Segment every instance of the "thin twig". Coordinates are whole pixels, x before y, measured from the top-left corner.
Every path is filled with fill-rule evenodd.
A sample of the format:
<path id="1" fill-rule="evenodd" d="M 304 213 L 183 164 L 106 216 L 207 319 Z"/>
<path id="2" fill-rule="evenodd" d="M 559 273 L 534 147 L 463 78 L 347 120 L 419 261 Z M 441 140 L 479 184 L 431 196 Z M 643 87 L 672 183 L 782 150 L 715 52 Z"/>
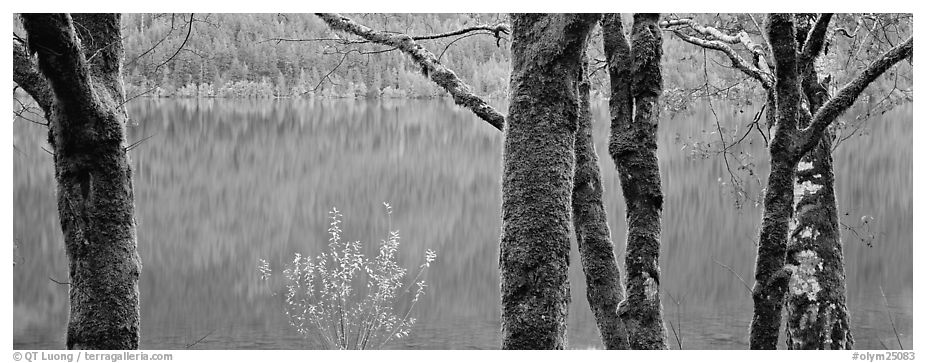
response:
<path id="1" fill-rule="evenodd" d="M 125 67 L 131 66 L 144 56 L 151 52 L 167 39 L 169 38 L 172 33 L 175 29 L 172 23 L 171 28 L 166 35 L 162 38 L 150 48 L 140 54 L 125 64 Z"/>
<path id="2" fill-rule="evenodd" d="M 118 105 L 117 108 L 120 108 L 129 102 L 134 100 L 149 93 L 150 93 L 158 88 L 159 88 L 159 86 L 155 86 L 150 88 L 145 91 L 127 98 L 127 99 Z"/>
<path id="3" fill-rule="evenodd" d="M 901 350 L 904 349 L 898 332 L 892 315 L 889 310 L 888 301 L 884 292 L 882 285 L 879 284 L 879 289 L 884 302 L 884 307 L 887 314 L 893 331 L 898 344 Z"/>
<path id="4" fill-rule="evenodd" d="M 446 45 L 438 57 L 438 61 L 440 61 L 445 52 L 455 43 L 460 40 L 473 36 L 481 34 L 487 34 L 485 33 L 473 33 L 471 34 L 465 35 L 458 38 L 452 41 Z"/>
<path id="5" fill-rule="evenodd" d="M 719 117 L 714 108 L 711 97 L 708 94 L 707 99 L 710 110 L 714 118 L 717 131 L 719 134 L 722 148 L 721 153 L 734 190 L 737 195 L 741 195 L 747 200 L 751 200 L 747 194 L 746 196 L 745 188 L 741 179 L 735 175 L 727 157 L 729 153 L 727 144 L 724 137 L 724 133 L 719 121 Z M 703 68 L 705 80 L 705 86 L 708 90 L 710 86 L 707 64 L 707 54 L 706 49 L 702 49 L 703 55 L 704 57 Z M 739 206 L 740 201 L 738 197 L 735 202 Z"/>
<path id="6" fill-rule="evenodd" d="M 678 332 L 676 329 L 671 320 L 669 320 L 670 327 L 672 330 L 675 337 L 680 350 L 685 349 L 683 348 L 682 331 L 682 327 L 680 306 L 681 304 L 680 299 L 675 298 L 669 291 L 666 291 L 670 298 L 672 299 L 676 306 L 676 319 L 678 326 Z"/>
<path id="7" fill-rule="evenodd" d="M 125 150 L 126 152 L 130 151 L 135 148 L 143 142 L 157 135 L 157 133 L 148 136 L 126 147 Z"/>
<path id="8" fill-rule="evenodd" d="M 746 282 L 744 278 L 733 269 L 730 267 L 718 261 L 713 257 L 712 256 L 712 261 L 716 264 L 728 270 L 729 271 L 737 278 L 741 281 L 743 285 L 749 293 L 749 297 L 750 295 L 751 297 L 754 292 L 751 286 Z"/>
<path id="9" fill-rule="evenodd" d="M 309 91 L 305 93 L 315 92 L 321 87 L 325 80 L 331 81 L 329 77 L 340 67 L 347 58 L 350 53 L 356 51 L 355 49 L 351 49 L 344 53 L 342 57 L 335 67 L 333 68 L 321 78 L 312 91 Z"/>
<path id="10" fill-rule="evenodd" d="M 185 349 L 189 349 L 202 341 L 216 331 L 216 329 L 214 329 L 196 341 L 188 345 L 186 345 Z"/>
<path id="11" fill-rule="evenodd" d="M 174 54 L 158 65 L 155 68 L 153 73 L 157 74 L 160 68 L 165 65 L 171 61 L 179 54 L 186 44 L 191 36 L 193 24 L 193 18 L 196 13 L 191 13 L 189 22 L 188 27 L 188 31 L 183 41 Z"/>

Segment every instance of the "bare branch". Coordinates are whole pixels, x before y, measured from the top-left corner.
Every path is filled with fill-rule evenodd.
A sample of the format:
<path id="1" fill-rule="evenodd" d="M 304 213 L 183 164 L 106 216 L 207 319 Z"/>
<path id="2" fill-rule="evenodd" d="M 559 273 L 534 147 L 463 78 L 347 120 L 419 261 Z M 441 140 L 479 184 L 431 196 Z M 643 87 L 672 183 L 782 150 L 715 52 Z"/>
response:
<path id="1" fill-rule="evenodd" d="M 753 41 L 748 33 L 744 30 L 734 35 L 727 34 L 720 30 L 713 27 L 703 26 L 691 19 L 677 19 L 661 22 L 660 26 L 672 31 L 684 41 L 699 46 L 724 52 L 731 60 L 735 66 L 759 81 L 765 89 L 771 89 L 774 85 L 774 80 L 766 58 L 765 50 Z M 748 68 L 741 67 L 737 64 L 748 65 L 746 61 L 733 50 L 732 45 L 741 44 L 753 55 L 755 65 Z M 693 36 L 682 33 L 680 29 L 672 29 L 677 27 L 682 28 L 689 28 L 706 37 L 706 39 Z"/>
<path id="2" fill-rule="evenodd" d="M 345 44 L 363 44 L 370 43 L 367 41 L 362 41 L 350 40 L 342 38 L 269 38 L 257 42 L 258 44 L 272 41 L 278 44 L 282 42 L 313 42 L 332 41 L 341 42 Z"/>
<path id="3" fill-rule="evenodd" d="M 885 311 L 888 316 L 893 331 L 896 339 L 900 348 L 900 349 L 904 349 L 898 332 L 892 315 L 890 312 L 887 299 L 882 286 L 879 284 L 879 289 L 881 293 L 882 299 L 883 297 Z M 882 344 L 883 346 L 883 341 Z"/>
<path id="4" fill-rule="evenodd" d="M 330 76 L 339 68 L 352 52 L 358 50 L 350 50 L 345 52 L 339 62 L 321 78 L 312 91 L 308 91 L 305 93 L 317 91 L 326 80 L 330 80 Z M 336 83 L 333 80 L 332 83 Z"/>
<path id="5" fill-rule="evenodd" d="M 496 110 L 484 100 L 472 92 L 470 87 L 463 82 L 453 71 L 442 65 L 434 54 L 417 44 L 413 38 L 405 34 L 392 34 L 373 30 L 339 14 L 327 13 L 318 13 L 318 17 L 335 30 L 353 34 L 372 42 L 394 47 L 409 55 L 423 70 L 428 77 L 451 94 L 456 104 L 468 108 L 481 118 L 497 129 L 502 130 L 504 126 L 504 116 Z"/>
<path id="6" fill-rule="evenodd" d="M 725 264 L 721 263 L 712 257 L 713 262 L 718 265 L 724 268 L 733 274 L 736 278 L 740 280 L 745 288 L 749 293 L 749 296 L 752 296 L 754 292 L 751 286 L 746 282 L 744 278 L 733 269 Z"/>
<path id="7" fill-rule="evenodd" d="M 479 25 L 448 32 L 430 35 L 412 37 L 413 40 L 425 40 L 442 38 L 455 36 L 477 31 L 488 31 L 492 33 L 497 40 L 497 42 L 503 39 L 502 34 L 507 35 L 510 33 L 510 28 L 508 24 L 502 23 L 494 25 Z"/>
<path id="8" fill-rule="evenodd" d="M 463 39 L 473 36 L 481 34 L 487 34 L 485 33 L 472 33 L 460 37 L 448 43 L 441 52 L 438 56 L 438 61 L 440 61 L 448 49 L 455 43 Z"/>
<path id="9" fill-rule="evenodd" d="M 190 20 L 189 20 L 187 33 L 183 41 L 174 54 L 155 67 L 154 71 L 155 75 L 161 67 L 165 65 L 171 61 L 183 50 L 191 35 L 194 21 L 194 13 L 191 13 L 190 16 Z"/>
<path id="10" fill-rule="evenodd" d="M 801 131 L 796 150 L 798 158 L 817 145 L 825 130 L 834 120 L 851 106 L 868 85 L 897 63 L 904 59 L 912 58 L 913 52 L 913 38 L 912 36 L 904 42 L 885 53 L 869 66 L 857 77 L 839 91 L 816 112 L 808 128 Z"/>
<path id="11" fill-rule="evenodd" d="M 153 134 L 146 137 L 145 137 L 138 141 L 124 148 L 125 151 L 127 152 L 132 150 L 138 146 L 145 141 L 155 136 L 157 134 Z"/>
<path id="12" fill-rule="evenodd" d="M 840 33 L 844 35 L 846 37 L 852 39 L 850 38 L 855 38 L 858 33 L 858 31 L 862 28 L 862 24 L 860 19 L 856 18 L 855 21 L 856 21 L 856 25 L 855 29 L 851 32 L 850 33 L 847 29 L 840 27 L 836 28 L 833 33 Z"/>
<path id="13" fill-rule="evenodd" d="M 757 68 L 751 65 L 744 59 L 736 53 L 730 45 L 724 42 L 715 40 L 707 40 L 687 35 L 677 30 L 672 31 L 677 37 L 686 42 L 704 48 L 717 50 L 725 54 L 731 61 L 734 67 L 760 82 L 764 88 L 769 89 L 774 85 L 769 77 Z"/>
<path id="14" fill-rule="evenodd" d="M 185 349 L 189 349 L 201 342 L 217 330 L 215 329 L 212 330 L 196 341 L 192 343 L 185 346 Z"/>
<path id="15" fill-rule="evenodd" d="M 140 54 L 124 65 L 129 66 L 135 63 L 140 59 L 149 53 L 153 51 L 161 44 L 168 39 L 175 29 L 172 21 L 171 27 L 167 34 L 163 37 L 151 47 Z"/>
<path id="16" fill-rule="evenodd" d="M 508 35 L 510 32 L 510 25 L 503 23 L 499 23 L 495 25 L 489 25 L 485 24 L 464 28 L 457 30 L 441 33 L 417 36 L 411 36 L 411 39 L 416 41 L 437 39 L 467 34 L 466 36 L 456 39 L 452 43 L 457 41 L 463 38 L 478 34 L 493 35 L 496 39 L 498 45 L 500 45 L 500 41 L 507 39 L 502 35 Z M 345 44 L 365 44 L 373 42 L 368 40 L 351 40 L 339 38 L 281 38 L 271 38 L 260 41 L 259 43 L 274 41 L 278 44 L 282 42 L 305 42 L 328 41 L 336 41 Z M 401 35 L 401 33 L 383 31 L 383 33 Z M 473 34 L 466 33 L 478 32 Z"/>
<path id="17" fill-rule="evenodd" d="M 46 127 L 50 126 L 46 116 L 37 112 L 40 108 L 29 105 L 23 102 L 19 98 L 15 97 L 15 88 L 13 100 L 19 105 L 19 110 L 14 110 L 13 113 L 14 117 L 18 117 L 31 123 Z M 46 121 L 42 122 L 34 120 L 29 116 L 35 116 L 41 119 L 46 119 Z"/>

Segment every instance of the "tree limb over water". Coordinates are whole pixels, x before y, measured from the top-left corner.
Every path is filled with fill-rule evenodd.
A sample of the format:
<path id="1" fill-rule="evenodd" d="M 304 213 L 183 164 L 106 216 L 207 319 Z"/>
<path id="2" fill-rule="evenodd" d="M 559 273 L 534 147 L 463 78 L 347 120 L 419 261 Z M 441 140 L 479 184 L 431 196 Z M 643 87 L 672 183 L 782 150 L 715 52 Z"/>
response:
<path id="1" fill-rule="evenodd" d="M 471 88 L 458 77 L 453 71 L 441 64 L 436 56 L 416 42 L 414 38 L 408 35 L 399 33 L 388 33 L 374 30 L 355 22 L 349 18 L 333 13 L 320 13 L 315 14 L 334 30 L 353 34 L 374 43 L 395 47 L 407 54 L 421 67 L 424 74 L 448 92 L 453 98 L 455 103 L 469 109 L 482 119 L 497 129 L 503 130 L 506 117 L 495 109 L 484 100 L 472 92 Z"/>

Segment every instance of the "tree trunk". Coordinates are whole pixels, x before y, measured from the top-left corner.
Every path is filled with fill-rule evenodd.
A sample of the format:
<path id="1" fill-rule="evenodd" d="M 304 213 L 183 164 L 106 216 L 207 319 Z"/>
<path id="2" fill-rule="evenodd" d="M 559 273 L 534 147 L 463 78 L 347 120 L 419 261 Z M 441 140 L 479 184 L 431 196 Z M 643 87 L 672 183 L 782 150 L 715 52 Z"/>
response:
<path id="1" fill-rule="evenodd" d="M 798 159 L 795 155 L 794 142 L 801 98 L 799 78 L 797 68 L 797 54 L 793 18 L 790 14 L 769 14 L 766 24 L 768 36 L 776 62 L 776 82 L 774 91 L 776 95 L 776 118 L 772 127 L 772 139 L 769 147 L 771 164 L 764 202 L 763 217 L 760 232 L 755 273 L 755 286 L 753 290 L 754 314 L 750 329 L 750 349 L 776 349 L 781 319 L 782 300 L 788 283 L 790 269 L 785 269 L 785 262 L 789 225 L 793 211 L 792 206 L 794 195 L 794 168 Z"/>
<path id="2" fill-rule="evenodd" d="M 574 183 L 572 198 L 573 220 L 577 243 L 587 287 L 586 291 L 589 304 L 595 316 L 601 339 L 607 350 L 628 349 L 627 332 L 617 313 L 617 308 L 623 296 L 623 288 L 620 281 L 620 274 L 615 255 L 602 196 L 603 192 L 598 159 L 593 140 L 593 128 L 589 97 L 590 85 L 587 76 L 587 56 L 583 60 L 583 73 L 578 85 L 579 99 L 579 114 L 575 145 L 575 157 L 576 161 Z"/>
<path id="3" fill-rule="evenodd" d="M 627 349 L 626 332 L 617 314 L 617 307 L 622 297 L 622 289 L 618 267 L 615 259 L 602 198 L 602 190 L 597 155 L 592 142 L 591 119 L 588 113 L 588 80 L 583 78 L 579 85 L 581 108 L 576 143 L 576 169 L 573 193 L 573 216 L 580 256 L 586 278 L 589 304 L 595 315 L 603 343 L 609 349 Z M 334 29 L 348 32 L 380 44 L 398 46 L 422 67 L 429 70 L 425 74 L 453 95 L 456 100 L 471 100 L 459 103 L 497 129 L 503 130 L 504 117 L 471 91 L 454 73 L 437 62 L 436 57 L 404 34 L 379 32 L 368 28 L 338 14 L 318 14 Z M 493 30 L 507 32 L 508 26 L 496 25 Z"/>
<path id="4" fill-rule="evenodd" d="M 610 105 L 612 121 L 609 151 L 617 167 L 627 209 L 628 230 L 626 258 L 627 298 L 620 304 L 619 313 L 627 329 L 630 349 L 667 349 L 665 326 L 662 317 L 662 307 L 659 295 L 659 240 L 661 232 L 661 217 L 663 198 L 656 151 L 656 135 L 659 116 L 658 99 L 662 89 L 661 65 L 662 43 L 661 31 L 658 27 L 659 14 L 635 14 L 631 35 L 632 46 L 628 45 L 622 29 L 620 15 L 608 13 L 602 22 L 612 90 Z"/>
<path id="5" fill-rule="evenodd" d="M 827 129 L 818 145 L 798 162 L 795 180 L 794 211 L 794 222 L 791 226 L 787 258 L 788 268 L 792 270 L 788 292 L 785 297 L 785 306 L 787 314 L 787 344 L 789 349 L 852 349 L 854 341 L 850 329 L 848 308 L 846 302 L 846 291 L 844 265 L 835 192 L 835 177 L 832 160 L 832 133 Z M 827 90 L 819 81 L 817 74 L 811 66 L 802 82 L 810 113 L 815 113 L 829 98 Z M 806 127 L 810 119 L 806 117 L 800 127 Z"/>
<path id="6" fill-rule="evenodd" d="M 502 349 L 564 349 L 566 345 L 566 320 L 570 298 L 568 284 L 569 228 L 575 158 L 574 151 L 578 112 L 577 80 L 582 70 L 582 52 L 586 46 L 588 34 L 598 17 L 592 14 L 512 14 L 512 66 L 510 103 L 505 136 L 502 215 L 503 229 L 500 244 L 500 270 L 502 309 Z"/>
<path id="7" fill-rule="evenodd" d="M 124 96 L 121 84 L 122 47 L 120 29 L 120 16 L 111 14 L 75 15 L 82 28 L 80 39 L 76 33 L 72 17 L 66 14 L 28 14 L 22 16 L 31 53 L 38 53 L 38 65 L 53 91 L 49 136 L 49 143 L 53 147 L 59 216 L 69 261 L 70 310 L 67 333 L 67 349 L 107 349 L 114 350 L 137 349 L 139 337 L 139 302 L 138 281 L 141 265 L 137 251 L 132 178 L 126 150 Z M 90 63 L 85 53 L 95 55 Z"/>
<path id="8" fill-rule="evenodd" d="M 728 36 L 714 28 L 699 26 L 688 20 L 673 21 L 674 25 L 687 24 L 707 38 L 697 38 L 675 31 L 680 39 L 703 48 L 719 50 L 727 55 L 735 67 L 759 81 L 767 91 L 767 118 L 771 127 L 772 140 L 770 145 L 771 167 L 765 198 L 756 265 L 756 284 L 753 290 L 754 314 L 750 329 L 750 348 L 755 349 L 774 349 L 777 345 L 783 299 L 788 299 L 789 318 L 789 348 L 815 349 L 829 347 L 833 349 L 850 349 L 853 343 L 845 300 L 845 283 L 830 145 L 832 136 L 827 129 L 830 123 L 850 107 L 868 85 L 902 59 L 912 60 L 913 42 L 911 37 L 887 51 L 870 64 L 831 99 L 814 72 L 814 61 L 825 47 L 827 30 L 833 14 L 800 14 L 801 23 L 796 28 L 793 14 L 769 14 L 765 29 L 776 64 L 772 68 L 765 64 L 765 54 L 742 32 L 736 36 Z M 742 44 L 753 53 L 755 65 L 751 67 L 731 48 L 732 44 Z M 633 105 L 627 101 L 622 101 L 626 110 Z M 797 171 L 798 161 L 806 154 Z M 774 76 L 766 73 L 773 68 Z M 798 131 L 798 119 L 803 123 Z M 796 212 L 792 203 L 798 203 Z"/>

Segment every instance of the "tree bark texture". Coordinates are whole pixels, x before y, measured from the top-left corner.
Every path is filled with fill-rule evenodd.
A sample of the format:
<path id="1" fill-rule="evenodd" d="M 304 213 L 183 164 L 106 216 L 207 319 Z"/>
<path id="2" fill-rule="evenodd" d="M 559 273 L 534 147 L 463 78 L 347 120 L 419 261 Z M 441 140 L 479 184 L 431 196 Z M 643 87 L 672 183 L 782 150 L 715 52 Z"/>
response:
<path id="1" fill-rule="evenodd" d="M 59 215 L 69 261 L 69 281 L 70 307 L 66 344 L 68 349 L 137 349 L 139 338 L 139 300 L 138 281 L 141 265 L 137 251 L 132 178 L 126 148 L 124 98 L 121 76 L 122 47 L 120 29 L 120 16 L 115 14 L 92 14 L 71 16 L 66 14 L 25 14 L 21 17 L 27 34 L 30 55 L 37 54 L 38 66 L 53 96 L 50 103 L 49 142 L 53 148 Z M 82 34 L 75 32 L 75 21 L 79 21 Z"/>
<path id="2" fill-rule="evenodd" d="M 659 14 L 635 14 L 631 35 L 631 45 L 626 42 L 619 14 L 607 14 L 602 21 L 605 50 L 608 60 L 612 91 L 610 103 L 611 120 L 611 133 L 609 151 L 617 167 L 627 210 L 628 232 L 625 260 L 627 296 L 620 304 L 618 312 L 627 329 L 630 349 L 667 349 L 667 339 L 659 293 L 659 256 L 663 197 L 656 152 L 659 111 L 658 101 L 662 90 L 661 62 L 662 50 L 662 36 L 658 24 Z"/>
<path id="3" fill-rule="evenodd" d="M 787 314 L 787 345 L 789 349 L 852 349 L 854 342 L 851 332 L 849 312 L 846 301 L 846 289 L 844 259 L 840 237 L 838 209 L 835 192 L 835 177 L 832 159 L 832 133 L 827 129 L 818 145 L 799 161 L 795 176 L 794 221 L 791 225 L 786 268 L 791 269 L 788 290 L 785 296 L 785 307 Z M 810 114 L 815 113 L 829 98 L 827 90 L 819 81 L 818 76 L 811 65 L 804 76 L 802 83 L 802 89 L 808 102 Z M 809 122 L 809 114 L 803 117 L 801 127 L 806 127 Z"/>
<path id="4" fill-rule="evenodd" d="M 768 14 L 766 29 L 776 64 L 775 71 L 776 120 L 770 145 L 771 165 L 765 200 L 756 265 L 756 284 L 754 290 L 754 317 L 751 325 L 750 344 L 751 349 L 776 349 L 783 299 L 788 295 L 788 346 L 795 349 L 846 348 L 853 345 L 845 299 L 844 267 L 842 261 L 830 147 L 831 135 L 826 135 L 829 124 L 852 104 L 861 92 L 873 81 L 899 61 L 912 57 L 912 37 L 883 54 L 830 100 L 814 72 L 812 62 L 819 53 L 830 15 L 825 14 L 817 18 L 813 26 L 795 27 L 795 16 L 791 14 Z M 799 40 L 805 45 L 798 47 Z"/>
<path id="5" fill-rule="evenodd" d="M 797 121 L 801 102 L 800 85 L 797 67 L 797 43 L 795 39 L 793 18 L 792 14 L 769 14 L 766 23 L 766 29 L 776 64 L 776 81 L 774 91 L 776 95 L 776 117 L 769 149 L 771 162 L 759 239 L 753 293 L 754 313 L 750 328 L 750 349 L 776 349 L 781 320 L 782 300 L 790 277 L 789 270 L 784 269 L 789 227 L 793 211 L 792 204 L 794 197 L 794 170 L 797 159 L 794 155 L 793 140 L 797 133 Z"/>
<path id="6" fill-rule="evenodd" d="M 587 299 L 595 317 L 601 339 L 607 350 L 621 350 L 629 348 L 626 328 L 617 313 L 619 304 L 623 297 L 623 288 L 607 221 L 607 214 L 603 202 L 603 190 L 598 159 L 593 140 L 593 127 L 589 100 L 590 85 L 587 75 L 587 56 L 583 61 L 583 71 L 578 85 L 579 99 L 579 114 L 575 145 L 575 155 L 576 163 L 572 199 L 573 221 L 580 258 L 587 285 L 586 290 Z"/>
<path id="7" fill-rule="evenodd" d="M 595 14 L 512 14 L 512 63 L 510 104 L 506 127 L 502 189 L 502 234 L 500 242 L 502 349 L 564 349 L 566 345 L 566 319 L 570 300 L 568 283 L 569 233 L 575 160 L 574 153 L 578 113 L 578 98 L 576 84 L 582 70 L 582 53 L 586 46 L 588 35 L 597 19 Z"/>

